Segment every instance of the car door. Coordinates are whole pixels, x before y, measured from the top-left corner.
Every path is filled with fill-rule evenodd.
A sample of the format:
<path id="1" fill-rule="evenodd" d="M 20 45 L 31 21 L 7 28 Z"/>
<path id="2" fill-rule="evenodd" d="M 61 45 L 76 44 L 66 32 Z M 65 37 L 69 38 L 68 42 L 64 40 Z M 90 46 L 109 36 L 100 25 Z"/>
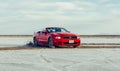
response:
<path id="1" fill-rule="evenodd" d="M 48 38 L 49 34 L 45 31 L 47 30 L 43 30 L 41 35 L 41 39 L 40 37 L 42 43 L 45 44 L 49 43 L 48 42 Z"/>
<path id="2" fill-rule="evenodd" d="M 37 32 L 36 38 L 39 43 L 43 42 L 42 41 L 41 37 L 42 33 L 40 30 L 39 32 Z"/>

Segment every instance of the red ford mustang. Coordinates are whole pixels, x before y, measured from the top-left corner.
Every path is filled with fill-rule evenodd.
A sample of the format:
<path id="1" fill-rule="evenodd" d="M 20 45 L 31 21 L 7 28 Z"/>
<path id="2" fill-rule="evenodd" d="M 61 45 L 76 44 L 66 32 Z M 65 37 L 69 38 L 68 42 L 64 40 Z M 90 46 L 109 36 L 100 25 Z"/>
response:
<path id="1" fill-rule="evenodd" d="M 38 32 L 34 34 L 33 41 L 35 46 L 42 45 L 47 45 L 47 46 L 52 48 L 59 47 L 73 46 L 74 48 L 80 45 L 80 38 L 75 34 L 71 33 L 64 28 L 58 27 L 48 27 L 43 30 L 42 31 L 38 31 Z"/>

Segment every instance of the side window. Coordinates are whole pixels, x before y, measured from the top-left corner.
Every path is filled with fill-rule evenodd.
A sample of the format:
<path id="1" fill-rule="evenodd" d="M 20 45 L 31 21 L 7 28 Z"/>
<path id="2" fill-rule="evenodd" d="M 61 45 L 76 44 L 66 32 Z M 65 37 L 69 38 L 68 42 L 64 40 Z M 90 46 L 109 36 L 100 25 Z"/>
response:
<path id="1" fill-rule="evenodd" d="M 49 33 L 51 33 L 56 32 L 55 28 L 49 28 L 47 29 Z"/>
<path id="2" fill-rule="evenodd" d="M 52 33 L 54 31 L 50 28 L 47 29 L 49 33 Z"/>

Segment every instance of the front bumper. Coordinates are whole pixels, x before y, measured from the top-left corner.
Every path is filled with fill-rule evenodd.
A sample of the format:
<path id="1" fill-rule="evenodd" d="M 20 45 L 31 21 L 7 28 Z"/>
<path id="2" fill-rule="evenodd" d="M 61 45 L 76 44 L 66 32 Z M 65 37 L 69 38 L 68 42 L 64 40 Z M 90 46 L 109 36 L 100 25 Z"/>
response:
<path id="1" fill-rule="evenodd" d="M 54 40 L 54 45 L 57 46 L 63 47 L 66 46 L 79 46 L 81 42 L 80 39 L 58 39 L 60 40 Z M 72 40 L 74 42 L 71 43 L 70 41 Z"/>

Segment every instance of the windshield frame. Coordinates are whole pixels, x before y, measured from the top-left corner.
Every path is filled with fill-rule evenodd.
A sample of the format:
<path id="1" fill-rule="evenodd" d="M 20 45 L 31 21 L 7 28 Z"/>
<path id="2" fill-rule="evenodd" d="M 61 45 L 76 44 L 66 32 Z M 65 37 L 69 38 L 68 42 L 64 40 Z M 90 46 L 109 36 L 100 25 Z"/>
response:
<path id="1" fill-rule="evenodd" d="M 52 33 L 61 32 L 69 32 L 67 29 L 58 27 L 51 27 L 47 28 L 48 33 Z"/>

